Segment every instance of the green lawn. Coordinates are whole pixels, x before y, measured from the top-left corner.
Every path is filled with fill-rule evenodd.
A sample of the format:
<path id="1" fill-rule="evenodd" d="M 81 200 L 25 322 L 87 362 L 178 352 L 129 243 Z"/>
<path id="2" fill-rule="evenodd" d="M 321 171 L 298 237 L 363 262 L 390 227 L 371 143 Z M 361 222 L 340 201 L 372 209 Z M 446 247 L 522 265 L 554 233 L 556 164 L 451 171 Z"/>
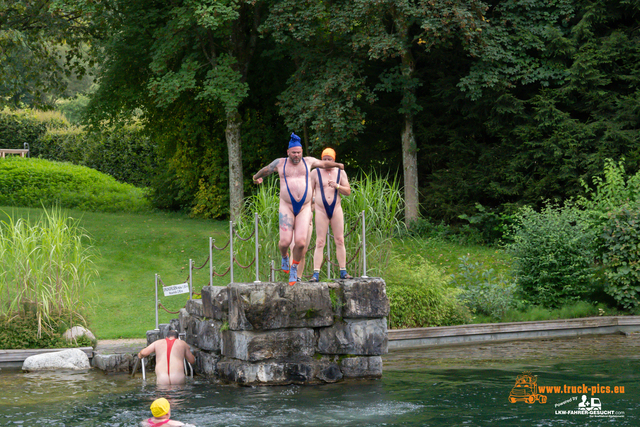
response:
<path id="1" fill-rule="evenodd" d="M 209 256 L 208 247 L 209 237 L 216 239 L 216 246 L 223 246 L 228 240 L 228 221 L 190 219 L 184 214 L 170 213 L 123 214 L 85 212 L 65 210 L 69 216 L 80 220 L 80 224 L 92 238 L 97 253 L 96 266 L 100 274 L 88 296 L 92 303 L 92 308 L 88 318 L 90 328 L 99 339 L 132 338 L 143 338 L 146 331 L 155 327 L 154 299 L 155 295 L 154 274 L 159 273 L 165 285 L 184 283 L 188 277 L 188 259 L 193 259 L 196 267 L 202 266 Z M 455 273 L 459 263 L 458 258 L 468 254 L 473 262 L 478 261 L 498 271 L 506 270 L 509 257 L 494 249 L 481 246 L 463 246 L 440 241 L 421 239 L 394 240 L 393 246 L 394 260 L 399 261 L 418 254 L 440 267 L 448 274 Z M 177 311 L 185 305 L 188 294 L 164 297 L 160 288 L 159 298 L 169 311 Z M 194 271 L 194 292 L 208 284 L 209 267 L 207 263 L 202 269 Z M 15 217 L 37 217 L 42 210 L 22 208 L 0 207 L 4 211 Z M 214 251 L 214 264 L 216 271 L 224 272 L 229 264 L 227 251 Z M 253 281 L 255 272 L 253 268 L 242 270 L 235 268 L 235 281 Z M 166 323 L 177 316 L 160 309 L 159 323 Z M 214 285 L 223 286 L 229 284 L 229 276 L 214 278 Z M 261 272 L 261 279 L 265 280 L 267 272 Z M 245 244 L 253 245 L 251 241 Z"/>

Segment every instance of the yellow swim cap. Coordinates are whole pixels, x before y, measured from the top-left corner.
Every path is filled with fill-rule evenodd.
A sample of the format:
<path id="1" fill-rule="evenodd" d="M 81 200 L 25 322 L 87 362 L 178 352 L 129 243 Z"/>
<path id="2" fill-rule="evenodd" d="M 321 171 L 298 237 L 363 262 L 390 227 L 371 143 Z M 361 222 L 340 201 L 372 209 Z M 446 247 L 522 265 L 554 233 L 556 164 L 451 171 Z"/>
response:
<path id="1" fill-rule="evenodd" d="M 334 150 L 331 148 L 327 148 L 322 152 L 321 159 L 325 156 L 327 155 L 332 157 L 334 162 L 335 162 L 336 158 L 336 154 Z"/>
<path id="2" fill-rule="evenodd" d="M 150 408 L 152 413 L 155 418 L 160 417 L 165 415 L 169 412 L 170 408 L 170 404 L 169 403 L 165 398 L 159 398 L 152 403 Z"/>

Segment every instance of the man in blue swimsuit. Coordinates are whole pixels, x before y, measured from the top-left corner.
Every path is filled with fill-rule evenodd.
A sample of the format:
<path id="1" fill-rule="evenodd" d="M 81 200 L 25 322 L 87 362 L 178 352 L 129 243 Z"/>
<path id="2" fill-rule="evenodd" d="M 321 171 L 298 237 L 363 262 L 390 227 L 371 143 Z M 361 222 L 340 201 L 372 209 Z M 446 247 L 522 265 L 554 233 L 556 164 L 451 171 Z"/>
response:
<path id="1" fill-rule="evenodd" d="M 351 191 L 346 172 L 337 168 L 335 169 L 316 169 L 312 175 L 311 179 L 315 200 L 316 244 L 314 255 L 314 272 L 310 282 L 318 282 L 323 259 L 323 252 L 326 241 L 327 231 L 330 224 L 334 237 L 337 259 L 340 270 L 340 279 L 346 279 L 353 278 L 346 271 L 346 252 L 344 238 L 344 217 L 341 202 L 341 197 L 350 195 Z M 327 147 L 322 154 L 322 161 L 335 161 L 337 155 L 333 149 Z"/>
<path id="2" fill-rule="evenodd" d="M 344 169 L 344 165 L 333 161 L 322 161 L 312 157 L 303 157 L 300 138 L 292 132 L 286 157 L 277 159 L 254 175 L 252 180 L 256 184 L 262 184 L 263 178 L 274 172 L 278 172 L 280 179 L 279 223 L 280 233 L 279 247 L 282 255 L 282 271 L 289 274 L 289 284 L 294 285 L 297 280 L 297 267 L 306 250 L 306 240 L 312 214 L 311 207 L 312 191 L 309 185 L 309 174 L 311 169 L 318 168 L 335 168 Z M 294 247 L 292 251 L 292 259 L 290 264 L 288 249 L 294 237 L 294 229 L 296 230 Z"/>

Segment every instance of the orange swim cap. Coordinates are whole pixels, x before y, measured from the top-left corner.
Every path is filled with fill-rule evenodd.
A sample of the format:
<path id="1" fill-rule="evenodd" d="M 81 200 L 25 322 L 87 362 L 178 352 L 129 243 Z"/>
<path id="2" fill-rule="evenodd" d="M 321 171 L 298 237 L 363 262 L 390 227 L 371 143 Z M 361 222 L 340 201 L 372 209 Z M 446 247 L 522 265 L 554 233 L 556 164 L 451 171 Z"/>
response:
<path id="1" fill-rule="evenodd" d="M 332 157 L 334 162 L 335 162 L 336 158 L 336 154 L 334 150 L 331 148 L 325 148 L 327 149 L 323 150 L 321 157 L 321 160 L 324 156 L 328 156 L 327 155 Z"/>

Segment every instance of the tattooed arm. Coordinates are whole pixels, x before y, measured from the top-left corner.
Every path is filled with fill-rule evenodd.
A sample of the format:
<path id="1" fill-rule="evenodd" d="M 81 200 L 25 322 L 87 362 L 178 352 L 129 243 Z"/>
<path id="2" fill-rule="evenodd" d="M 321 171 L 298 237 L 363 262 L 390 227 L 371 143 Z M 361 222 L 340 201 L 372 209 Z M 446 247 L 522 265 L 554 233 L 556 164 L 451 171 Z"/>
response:
<path id="1" fill-rule="evenodd" d="M 253 176 L 253 182 L 256 184 L 261 184 L 263 181 L 263 177 L 265 177 L 277 171 L 277 168 L 279 163 L 281 159 L 276 159 L 270 164 L 261 169 L 260 171 Z"/>

